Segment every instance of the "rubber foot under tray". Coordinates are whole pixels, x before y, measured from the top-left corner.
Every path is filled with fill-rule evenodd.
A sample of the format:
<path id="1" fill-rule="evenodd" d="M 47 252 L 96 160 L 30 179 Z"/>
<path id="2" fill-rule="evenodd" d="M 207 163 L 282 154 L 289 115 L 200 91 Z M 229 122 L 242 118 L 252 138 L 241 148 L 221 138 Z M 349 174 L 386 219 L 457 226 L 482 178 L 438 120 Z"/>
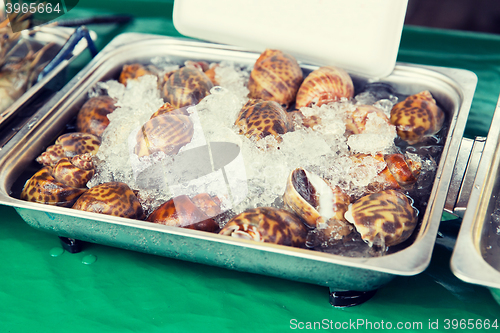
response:
<path id="1" fill-rule="evenodd" d="M 367 301 L 372 298 L 375 294 L 377 290 L 365 291 L 331 291 L 330 289 L 330 293 L 329 300 L 332 306 L 341 308 L 354 306 L 359 305 Z"/>

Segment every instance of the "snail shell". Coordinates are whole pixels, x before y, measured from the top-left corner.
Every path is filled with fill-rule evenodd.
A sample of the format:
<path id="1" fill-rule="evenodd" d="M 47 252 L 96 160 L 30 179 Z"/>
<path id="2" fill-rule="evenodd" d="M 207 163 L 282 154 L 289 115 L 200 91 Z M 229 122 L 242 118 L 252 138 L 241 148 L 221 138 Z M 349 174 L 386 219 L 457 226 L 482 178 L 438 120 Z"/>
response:
<path id="1" fill-rule="evenodd" d="M 393 246 L 403 242 L 410 237 L 417 224 L 417 213 L 410 200 L 406 195 L 396 190 L 388 190 L 370 194 L 360 198 L 350 206 L 345 218 L 354 225 L 364 241 L 370 245 Z"/>
<path id="2" fill-rule="evenodd" d="M 39 163 L 48 166 L 54 166 L 61 158 L 90 153 L 94 156 L 97 152 L 101 143 L 100 139 L 96 136 L 92 134 L 79 132 L 74 132 L 61 135 L 56 141 L 54 145 L 48 147 L 36 160 Z"/>
<path id="3" fill-rule="evenodd" d="M 392 107 L 390 121 L 396 126 L 398 136 L 410 144 L 415 144 L 424 141 L 426 138 L 435 134 L 442 128 L 444 122 L 445 116 L 444 112 L 437 106 L 436 102 L 429 91 L 423 91 L 419 93 L 408 97 L 403 101 L 398 103 Z"/>
<path id="4" fill-rule="evenodd" d="M 178 196 L 167 201 L 152 212 L 146 220 L 150 222 L 172 226 L 214 232 L 219 231 L 219 225 L 213 218 L 221 213 L 220 200 L 215 196 L 211 196 L 207 193 L 202 193 L 190 198 L 185 195 Z"/>
<path id="5" fill-rule="evenodd" d="M 80 195 L 82 195 L 87 189 L 85 186 L 93 176 L 95 172 L 90 154 L 74 156 L 72 159 L 65 157 L 59 160 L 54 167 L 46 166 L 41 169 L 30 178 L 26 183 L 20 196 L 22 200 L 66 207 L 71 207 Z"/>
<path id="6" fill-rule="evenodd" d="M 307 235 L 307 228 L 297 216 L 284 210 L 270 207 L 260 207 L 251 209 L 239 214 L 231 219 L 218 234 L 240 238 L 283 245 L 300 247 L 304 246 Z"/>
<path id="7" fill-rule="evenodd" d="M 285 110 L 276 102 L 272 101 L 256 100 L 250 99 L 243 107 L 238 116 L 235 125 L 239 127 L 240 131 L 240 134 L 244 134 L 246 137 L 258 140 L 263 138 L 269 135 L 273 135 L 278 140 L 280 140 L 280 134 L 284 134 L 287 133 L 289 126 L 289 119 Z"/>
<path id="8" fill-rule="evenodd" d="M 405 187 L 413 184 L 417 182 L 422 166 L 420 161 L 409 159 L 402 154 L 384 154 L 384 159 L 387 164 L 387 168 L 391 174 L 400 186 Z"/>
<path id="9" fill-rule="evenodd" d="M 345 212 L 350 202 L 350 198 L 337 187 L 332 188 L 328 183 L 316 174 L 309 172 L 302 168 L 297 168 L 292 171 L 288 177 L 285 192 L 283 196 L 284 203 L 299 216 L 303 219 L 307 226 L 311 228 L 315 228 L 319 226 L 325 227 L 325 223 L 330 222 L 333 227 L 335 221 L 343 221 Z M 352 228 L 349 224 L 343 224 L 346 228 L 339 228 L 338 233 L 344 236 L 351 232 Z"/>
<path id="10" fill-rule="evenodd" d="M 127 81 L 131 79 L 136 79 L 142 76 L 147 75 L 154 75 L 155 73 L 144 66 L 140 64 L 136 63 L 128 65 L 124 65 L 120 74 L 118 81 L 126 86 L 127 85 Z"/>
<path id="11" fill-rule="evenodd" d="M 367 192 L 370 193 L 378 192 L 391 189 L 401 189 L 401 187 L 407 187 L 417 182 L 421 169 L 421 162 L 416 160 L 409 159 L 404 154 L 382 154 L 380 153 L 372 155 L 358 153 L 350 156 L 350 157 L 355 163 L 362 164 L 364 159 L 369 156 L 381 162 L 385 162 L 386 166 L 378 174 L 379 178 L 367 186 Z"/>
<path id="12" fill-rule="evenodd" d="M 149 155 L 161 151 L 168 155 L 175 155 L 184 146 L 190 142 L 194 134 L 194 128 L 193 123 L 189 117 L 176 110 L 167 102 L 142 126 L 136 137 L 137 143 L 134 152 L 140 157 Z"/>
<path id="13" fill-rule="evenodd" d="M 314 103 L 318 106 L 339 100 L 344 97 L 349 99 L 353 97 L 354 93 L 354 86 L 351 78 L 345 70 L 331 66 L 325 66 L 317 69 L 310 73 L 304 80 L 297 93 L 296 100 L 296 106 L 297 108 L 309 106 Z"/>
<path id="14" fill-rule="evenodd" d="M 184 62 L 184 65 L 187 67 L 191 67 L 200 70 L 201 72 L 205 72 L 209 69 L 209 65 L 207 62 L 203 61 L 196 61 L 188 60 Z"/>
<path id="15" fill-rule="evenodd" d="M 249 96 L 251 98 L 275 101 L 280 104 L 286 107 L 295 100 L 296 95 L 303 78 L 302 70 L 294 57 L 281 51 L 277 50 L 266 49 L 259 57 L 254 65 L 248 82 Z"/>
<path id="16" fill-rule="evenodd" d="M 204 73 L 196 68 L 189 66 L 185 66 L 171 73 L 168 78 L 165 78 L 165 83 L 163 89 L 165 101 L 170 103 L 175 108 L 181 108 L 186 106 L 198 104 L 201 99 L 210 94 L 210 89 L 214 86 L 210 80 Z"/>
<path id="17" fill-rule="evenodd" d="M 367 122 L 370 121 L 373 123 L 378 123 L 381 125 L 386 125 L 391 126 L 389 119 L 382 110 L 374 106 L 370 105 L 357 105 L 355 110 L 346 118 L 346 130 L 348 134 L 361 134 L 367 132 Z"/>
<path id="18" fill-rule="evenodd" d="M 114 111 L 116 108 L 115 104 L 116 100 L 108 96 L 98 96 L 90 99 L 84 104 L 77 115 L 76 126 L 77 131 L 92 134 L 101 138 L 103 132 L 109 124 L 108 114 Z"/>
<path id="19" fill-rule="evenodd" d="M 107 183 L 104 183 L 91 188 L 81 195 L 72 207 L 73 209 L 122 217 L 137 219 L 143 219 L 144 215 L 142 207 L 134 192 L 127 184 L 119 182 L 111 182 Z"/>

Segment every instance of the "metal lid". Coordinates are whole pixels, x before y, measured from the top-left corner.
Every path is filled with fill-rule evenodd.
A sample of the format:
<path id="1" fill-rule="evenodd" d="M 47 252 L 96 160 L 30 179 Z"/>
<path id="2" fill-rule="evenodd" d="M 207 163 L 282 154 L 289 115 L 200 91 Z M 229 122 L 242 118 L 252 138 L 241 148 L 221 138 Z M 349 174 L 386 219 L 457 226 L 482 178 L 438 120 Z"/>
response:
<path id="1" fill-rule="evenodd" d="M 320 65 L 333 65 L 341 67 L 351 72 L 374 77 L 383 77 L 389 75 L 395 66 L 408 0 L 285 0 L 176 0 L 174 4 L 173 19 L 176 29 L 183 35 L 215 42 L 245 47 L 250 50 L 261 52 L 266 48 L 279 49 L 293 55 L 302 61 Z"/>

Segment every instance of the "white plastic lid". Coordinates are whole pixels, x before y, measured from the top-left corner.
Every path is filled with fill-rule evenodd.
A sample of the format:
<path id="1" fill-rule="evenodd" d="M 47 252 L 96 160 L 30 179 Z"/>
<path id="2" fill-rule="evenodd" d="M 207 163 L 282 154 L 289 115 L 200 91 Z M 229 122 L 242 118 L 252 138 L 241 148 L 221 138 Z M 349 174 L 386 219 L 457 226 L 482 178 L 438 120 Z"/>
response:
<path id="1" fill-rule="evenodd" d="M 408 0 L 209 0 L 175 0 L 174 4 L 173 19 L 176 29 L 183 35 L 219 43 L 241 46 L 253 51 L 262 52 L 267 48 L 278 49 L 291 54 L 303 61 L 320 65 L 335 65 L 351 72 L 374 77 L 383 77 L 389 75 L 395 66 Z"/>

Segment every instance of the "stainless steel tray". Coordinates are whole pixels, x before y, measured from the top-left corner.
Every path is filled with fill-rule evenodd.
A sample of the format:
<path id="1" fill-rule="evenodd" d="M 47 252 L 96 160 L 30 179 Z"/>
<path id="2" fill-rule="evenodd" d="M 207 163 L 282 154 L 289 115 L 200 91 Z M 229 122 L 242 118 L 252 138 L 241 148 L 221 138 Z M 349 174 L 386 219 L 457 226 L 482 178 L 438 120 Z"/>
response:
<path id="1" fill-rule="evenodd" d="M 46 75 L 27 90 L 25 93 L 6 109 L 0 112 L 0 128 L 2 128 L 2 134 L 0 140 L 0 148 L 9 137 L 5 138 L 10 126 L 19 127 L 19 124 L 12 125 L 10 122 L 14 116 L 22 113 L 22 118 L 29 118 L 24 113 L 28 113 L 32 107 L 31 103 L 37 98 L 48 100 L 47 92 L 43 89 L 49 85 L 51 85 L 51 91 L 60 89 L 64 84 L 66 78 L 60 78 L 64 74 L 67 67 L 75 58 L 87 48 L 87 41 L 83 38 L 75 47 L 68 57 L 64 59 Z M 31 45 L 35 51 L 48 44 L 53 42 L 53 46 L 47 49 L 39 62 L 40 65 L 45 65 L 54 58 L 75 31 L 75 28 L 57 27 L 40 27 L 33 31 L 25 30 L 21 32 L 21 38 Z M 96 38 L 95 32 L 91 32 L 92 39 Z M 16 132 L 17 131 L 12 131 L 12 135 Z"/>
<path id="2" fill-rule="evenodd" d="M 22 164 L 30 162 L 54 140 L 68 122 L 74 117 L 87 97 L 87 92 L 99 81 L 116 78 L 123 64 L 151 59 L 156 56 L 168 56 L 173 59 L 182 59 L 216 61 L 229 60 L 242 64 L 252 65 L 260 54 L 235 47 L 182 39 L 132 33 L 118 36 L 72 80 L 37 113 L 32 124 L 23 128 L 0 152 L 0 203 L 13 206 L 29 225 L 58 235 L 174 258 L 326 286 L 333 290 L 345 290 L 368 291 L 379 288 L 398 275 L 414 275 L 420 273 L 428 266 L 438 229 L 477 81 L 475 74 L 465 70 L 398 63 L 392 75 L 380 80 L 389 83 L 401 94 L 412 94 L 428 89 L 448 113 L 448 132 L 430 197 L 420 226 L 411 245 L 395 253 L 375 258 L 351 258 L 303 249 L 236 239 L 224 236 L 192 230 L 158 225 L 146 222 L 43 205 L 19 200 L 12 195 L 13 187 L 23 171 Z M 318 67 L 301 63 L 304 68 L 313 69 Z M 369 78 L 355 77 L 366 82 Z"/>
<path id="3" fill-rule="evenodd" d="M 467 282 L 488 287 L 500 305 L 500 228 L 500 224 L 492 221 L 491 214 L 500 208 L 497 203 L 500 195 L 500 98 L 499 100 L 489 130 L 488 137 L 485 142 L 484 149 L 472 187 L 470 196 L 451 260 L 451 269 L 456 276 Z"/>

